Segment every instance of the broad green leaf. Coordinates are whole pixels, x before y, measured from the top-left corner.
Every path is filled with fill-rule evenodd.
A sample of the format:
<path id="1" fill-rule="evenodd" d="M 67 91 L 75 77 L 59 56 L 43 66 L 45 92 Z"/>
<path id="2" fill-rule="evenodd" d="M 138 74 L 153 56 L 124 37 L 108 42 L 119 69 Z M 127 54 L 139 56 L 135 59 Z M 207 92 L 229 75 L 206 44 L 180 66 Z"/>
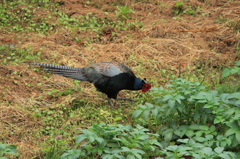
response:
<path id="1" fill-rule="evenodd" d="M 101 144 L 103 141 L 104 143 L 104 139 L 103 138 L 97 137 L 95 140 L 99 143 Z"/>
<path id="2" fill-rule="evenodd" d="M 236 105 L 240 105 L 240 100 L 238 100 L 233 103 Z"/>
<path id="3" fill-rule="evenodd" d="M 177 129 L 177 130 L 174 131 L 174 134 L 180 137 L 182 137 L 181 132 L 181 131 Z"/>
<path id="4" fill-rule="evenodd" d="M 126 159 L 135 159 L 134 155 L 132 154 L 128 154 L 130 155 L 127 155 Z"/>
<path id="5" fill-rule="evenodd" d="M 220 154 L 219 153 L 219 157 L 223 158 L 224 159 L 238 159 L 238 157 L 232 152 L 224 152 Z"/>
<path id="6" fill-rule="evenodd" d="M 189 126 L 190 129 L 195 130 L 200 130 L 200 125 L 196 124 L 193 124 Z"/>
<path id="7" fill-rule="evenodd" d="M 85 156 L 85 153 L 78 149 L 71 149 L 73 150 L 69 150 L 60 157 L 60 159 L 77 159 L 81 156 Z"/>
<path id="8" fill-rule="evenodd" d="M 208 140 L 212 140 L 213 139 L 213 135 L 209 134 L 210 135 L 206 135 L 205 138 Z"/>
<path id="9" fill-rule="evenodd" d="M 170 133 L 173 133 L 173 129 L 171 129 L 167 127 L 165 128 L 168 128 L 162 131 L 162 135 L 164 136 Z"/>
<path id="10" fill-rule="evenodd" d="M 88 140 L 91 142 L 94 142 L 95 140 L 96 139 L 92 136 L 88 136 Z"/>
<path id="11" fill-rule="evenodd" d="M 202 92 L 198 93 L 199 94 L 192 96 L 195 98 L 193 99 L 202 100 L 206 101 L 205 94 L 204 92 Z"/>
<path id="12" fill-rule="evenodd" d="M 168 103 L 169 107 L 172 108 L 175 106 L 175 102 L 177 101 L 173 100 L 169 100 Z"/>
<path id="13" fill-rule="evenodd" d="M 203 131 L 198 131 L 195 133 L 196 137 L 200 137 L 203 133 Z"/>
<path id="14" fill-rule="evenodd" d="M 214 119 L 214 124 L 221 123 L 221 116 L 220 118 L 219 116 Z"/>
<path id="15" fill-rule="evenodd" d="M 231 108 L 227 110 L 224 114 L 225 116 L 229 117 L 233 115 L 235 111 L 235 109 L 233 108 Z"/>
<path id="16" fill-rule="evenodd" d="M 144 120 L 147 120 L 149 118 L 150 110 L 146 110 L 143 112 L 143 116 Z"/>
<path id="17" fill-rule="evenodd" d="M 167 118 L 171 112 L 171 108 L 170 107 L 167 107 L 166 109 L 165 107 L 164 114 Z"/>
<path id="18" fill-rule="evenodd" d="M 143 109 L 147 109 L 147 106 L 144 105 L 140 105 L 139 108 Z"/>
<path id="19" fill-rule="evenodd" d="M 232 93 L 231 96 L 234 98 L 240 99 L 240 92 L 234 92 L 236 93 Z"/>
<path id="20" fill-rule="evenodd" d="M 4 151 L 4 149 L 5 149 L 7 145 L 5 144 L 0 143 L 0 151 Z"/>
<path id="21" fill-rule="evenodd" d="M 140 116 L 142 114 L 143 110 L 139 109 L 135 111 L 134 111 L 132 115 L 132 118 L 136 118 Z"/>
<path id="22" fill-rule="evenodd" d="M 215 126 L 213 124 L 210 128 L 211 133 L 212 132 L 215 131 Z"/>
<path id="23" fill-rule="evenodd" d="M 184 113 L 182 112 L 184 111 L 182 106 L 180 105 L 176 105 L 177 108 L 180 113 Z"/>
<path id="24" fill-rule="evenodd" d="M 213 96 L 209 95 L 211 94 L 206 94 L 205 97 L 206 98 L 208 102 L 212 102 L 213 100 Z"/>
<path id="25" fill-rule="evenodd" d="M 231 70 L 231 75 L 232 75 L 238 72 L 238 68 L 237 67 L 233 67 Z"/>
<path id="26" fill-rule="evenodd" d="M 207 100 L 205 99 L 201 99 L 197 100 L 197 103 L 207 103 Z"/>
<path id="27" fill-rule="evenodd" d="M 212 108 L 214 106 L 210 104 L 206 104 L 205 103 L 204 108 Z"/>
<path id="28" fill-rule="evenodd" d="M 206 139 L 202 137 L 194 137 L 195 140 L 199 142 L 204 142 Z"/>
<path id="29" fill-rule="evenodd" d="M 209 147 L 204 147 L 203 150 L 204 153 L 207 154 L 211 154 L 212 153 L 212 149 Z"/>
<path id="30" fill-rule="evenodd" d="M 209 127 L 205 125 L 201 125 L 198 127 L 202 130 L 206 130 L 205 131 L 209 129 Z"/>
<path id="31" fill-rule="evenodd" d="M 217 147 L 213 150 L 218 153 L 222 153 L 224 149 L 223 147 Z"/>
<path id="32" fill-rule="evenodd" d="M 8 151 L 8 149 L 6 153 L 5 151 L 5 154 L 12 155 L 16 155 L 16 152 Z M 1 159 L 1 158 L 0 157 L 0 159 Z"/>
<path id="33" fill-rule="evenodd" d="M 157 107 L 153 109 L 152 112 L 153 116 L 156 118 L 158 114 L 158 108 Z"/>
<path id="34" fill-rule="evenodd" d="M 181 99 L 177 98 L 176 97 L 176 101 L 180 104 L 181 104 Z"/>
<path id="35" fill-rule="evenodd" d="M 239 122 L 240 120 L 240 114 L 236 114 L 236 113 L 235 111 L 235 115 L 230 118 Z M 239 129 L 240 131 L 240 126 Z M 240 125 L 239 123 L 238 125 Z M 235 108 L 235 110 L 236 110 L 236 109 Z"/>
<path id="36" fill-rule="evenodd" d="M 145 103 L 145 104 L 148 108 L 153 109 L 154 107 L 154 105 L 150 103 Z"/>
<path id="37" fill-rule="evenodd" d="M 240 131 L 237 131 L 235 134 L 236 139 L 240 145 Z"/>
<path id="38" fill-rule="evenodd" d="M 164 85 L 167 87 L 173 87 L 175 85 L 169 84 Z"/>
<path id="39" fill-rule="evenodd" d="M 195 159 L 202 159 L 202 157 L 198 154 L 194 154 L 191 156 Z"/>
<path id="40" fill-rule="evenodd" d="M 179 148 L 178 147 L 177 145 L 172 145 L 174 146 L 168 146 L 166 149 L 170 151 L 175 151 Z"/>
<path id="41" fill-rule="evenodd" d="M 172 95 L 165 95 L 163 98 L 163 100 L 164 102 L 169 100 L 172 99 Z"/>
<path id="42" fill-rule="evenodd" d="M 207 119 L 209 115 L 205 113 L 206 114 L 202 114 L 201 119 L 203 123 L 206 123 L 207 121 Z"/>
<path id="43" fill-rule="evenodd" d="M 235 121 L 233 122 L 227 123 L 227 125 L 236 131 L 239 131 L 240 130 L 240 126 L 239 126 L 237 121 Z"/>
<path id="44" fill-rule="evenodd" d="M 174 132 L 170 132 L 164 135 L 164 140 L 169 141 L 171 141 L 173 133 Z"/>
<path id="45" fill-rule="evenodd" d="M 177 126 L 175 122 L 171 122 L 170 125 L 174 131 L 175 130 L 178 129 L 179 126 L 178 125 Z"/>
<path id="46" fill-rule="evenodd" d="M 83 133 L 82 135 L 78 135 L 76 139 L 76 142 L 77 144 L 81 142 L 86 139 L 87 139 L 85 135 Z"/>
<path id="47" fill-rule="evenodd" d="M 227 137 L 235 133 L 235 130 L 234 130 L 230 128 L 230 130 L 229 128 L 225 134 L 226 138 Z"/>
<path id="48" fill-rule="evenodd" d="M 179 130 L 181 130 L 181 136 L 185 135 L 187 130 L 189 129 L 189 126 L 183 125 L 179 127 Z"/>
<path id="49" fill-rule="evenodd" d="M 236 66 L 240 66 L 240 60 L 236 62 L 235 65 Z"/>
<path id="50" fill-rule="evenodd" d="M 186 131 L 186 135 L 190 138 L 195 134 L 194 131 L 189 129 L 189 130 Z"/>
<path id="51" fill-rule="evenodd" d="M 222 78 L 223 78 L 227 77 L 231 75 L 231 69 L 227 68 L 225 68 L 222 73 Z"/>
<path id="52" fill-rule="evenodd" d="M 141 155 L 140 155 L 136 153 L 133 155 L 135 155 L 137 159 L 142 159 Z"/>
<path id="53" fill-rule="evenodd" d="M 194 121 L 197 122 L 199 120 L 200 116 L 200 114 L 199 113 L 195 113 L 193 116 Z"/>
<path id="54" fill-rule="evenodd" d="M 189 141 L 189 139 L 179 139 L 176 141 L 184 143 L 188 143 Z"/>

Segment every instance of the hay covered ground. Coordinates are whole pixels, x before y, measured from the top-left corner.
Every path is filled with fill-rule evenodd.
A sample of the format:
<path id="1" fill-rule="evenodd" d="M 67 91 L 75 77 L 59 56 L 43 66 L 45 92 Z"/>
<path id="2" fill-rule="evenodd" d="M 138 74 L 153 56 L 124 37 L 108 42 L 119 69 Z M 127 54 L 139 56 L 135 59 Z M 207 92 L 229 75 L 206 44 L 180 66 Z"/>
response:
<path id="1" fill-rule="evenodd" d="M 70 79 L 32 70 L 26 62 L 40 62 L 78 67 L 83 67 L 91 63 L 106 61 L 116 61 L 127 65 L 134 71 L 136 75 L 142 78 L 146 77 L 155 87 L 159 87 L 171 78 L 186 73 L 197 75 L 189 78 L 201 80 L 201 75 L 206 73 L 211 81 L 221 76 L 219 70 L 225 67 L 230 66 L 239 59 L 240 1 L 223 0 L 219 1 L 190 0 L 182 5 L 183 11 L 175 6 L 178 1 L 161 0 L 157 1 L 119 1 L 109 0 L 105 1 L 95 0 L 91 1 L 65 0 L 59 1 L 55 0 L 48 5 L 44 3 L 32 3 L 30 10 L 32 14 L 31 18 L 36 24 L 44 21 L 53 27 L 47 31 L 28 30 L 28 23 L 23 20 L 21 25 L 24 30 L 20 31 L 8 29 L 13 26 L 1 26 L 0 43 L 3 49 L 0 53 L 0 121 L 0 142 L 18 145 L 19 158 L 32 158 L 37 157 L 41 158 L 43 151 L 42 147 L 46 146 L 47 141 L 55 137 L 57 133 L 51 134 L 46 127 L 53 129 L 60 129 L 72 123 L 77 129 L 88 126 L 95 122 L 103 122 L 108 115 L 103 115 L 109 108 L 104 95 L 96 91 L 90 83 L 82 82 L 77 83 Z M 125 25 L 132 23 L 133 25 L 127 29 L 115 28 L 111 25 L 87 27 L 84 31 L 78 26 L 73 26 L 76 21 L 72 22 L 67 20 L 72 18 L 76 19 L 80 16 L 86 17 L 88 15 L 107 22 L 121 20 Z M 129 122 L 129 107 L 136 105 L 126 102 L 117 103 L 124 117 L 123 122 Z M 126 5 L 135 12 L 129 14 L 129 18 L 124 18 L 120 15 L 116 16 L 117 7 Z M 141 98 L 138 92 L 122 91 L 119 96 L 135 98 Z M 7 4 L 9 13 L 15 13 L 23 8 L 29 8 L 27 4 L 17 5 L 12 8 Z M 85 106 L 68 118 L 60 113 L 70 113 L 74 112 L 75 101 Z M 65 23 L 59 12 L 63 13 L 67 16 Z M 3 48 L 12 44 L 17 45 L 11 49 Z M 48 121 L 46 113 L 52 110 Z M 24 12 L 19 12 L 18 17 L 23 16 Z M 99 32 L 92 31 L 95 28 L 100 28 Z M 14 59 L 23 59 L 20 63 Z M 89 113 L 97 114 L 95 116 L 87 115 Z M 111 123 L 113 120 L 109 118 L 107 122 Z M 73 137 L 75 132 L 69 132 Z M 27 58 L 28 55 L 36 58 Z M 181 12 L 177 16 L 176 11 Z M 58 113 L 58 117 L 53 116 Z"/>

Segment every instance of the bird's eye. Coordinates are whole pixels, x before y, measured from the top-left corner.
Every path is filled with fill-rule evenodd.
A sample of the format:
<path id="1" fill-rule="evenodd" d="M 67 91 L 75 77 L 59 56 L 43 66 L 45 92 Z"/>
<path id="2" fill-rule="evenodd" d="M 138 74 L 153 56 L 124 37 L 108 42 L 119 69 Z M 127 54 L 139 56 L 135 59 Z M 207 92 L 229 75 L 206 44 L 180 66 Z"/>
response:
<path id="1" fill-rule="evenodd" d="M 146 83 L 146 78 L 145 78 L 141 81 L 144 83 Z"/>

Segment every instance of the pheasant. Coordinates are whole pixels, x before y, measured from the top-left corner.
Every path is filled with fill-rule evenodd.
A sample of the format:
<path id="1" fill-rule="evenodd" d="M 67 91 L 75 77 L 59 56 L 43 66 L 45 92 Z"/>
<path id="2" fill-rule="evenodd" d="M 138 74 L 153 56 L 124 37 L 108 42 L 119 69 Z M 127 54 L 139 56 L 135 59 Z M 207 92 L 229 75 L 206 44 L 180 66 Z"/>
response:
<path id="1" fill-rule="evenodd" d="M 123 64 L 115 62 L 101 62 L 99 63 L 94 63 L 82 68 L 78 68 L 65 66 L 56 65 L 40 63 L 34 64 L 36 68 L 42 68 L 42 69 L 50 71 L 51 73 L 74 79 L 82 81 L 87 81 L 94 84 L 94 85 L 97 89 L 99 91 L 106 94 L 108 98 L 109 103 L 113 106 L 113 104 L 111 98 L 114 99 L 119 99 L 133 101 L 133 100 L 126 98 L 118 98 L 117 96 L 120 90 L 142 90 L 142 92 L 144 92 L 148 91 L 151 87 L 151 85 L 147 82 L 145 78 L 143 80 L 139 78 L 137 78 L 130 68 Z"/>

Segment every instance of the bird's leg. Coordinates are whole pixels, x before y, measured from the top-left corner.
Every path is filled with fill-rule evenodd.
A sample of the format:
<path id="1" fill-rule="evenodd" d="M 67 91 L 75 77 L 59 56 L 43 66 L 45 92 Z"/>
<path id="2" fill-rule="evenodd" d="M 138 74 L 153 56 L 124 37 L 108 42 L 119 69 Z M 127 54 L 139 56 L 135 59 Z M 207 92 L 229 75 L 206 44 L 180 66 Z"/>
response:
<path id="1" fill-rule="evenodd" d="M 133 102 L 137 102 L 136 101 L 131 99 L 125 98 L 123 98 L 117 97 L 117 100 L 124 100 Z"/>
<path id="2" fill-rule="evenodd" d="M 113 102 L 111 98 L 109 98 L 107 99 L 109 104 L 113 107 L 114 107 L 114 106 Z"/>

